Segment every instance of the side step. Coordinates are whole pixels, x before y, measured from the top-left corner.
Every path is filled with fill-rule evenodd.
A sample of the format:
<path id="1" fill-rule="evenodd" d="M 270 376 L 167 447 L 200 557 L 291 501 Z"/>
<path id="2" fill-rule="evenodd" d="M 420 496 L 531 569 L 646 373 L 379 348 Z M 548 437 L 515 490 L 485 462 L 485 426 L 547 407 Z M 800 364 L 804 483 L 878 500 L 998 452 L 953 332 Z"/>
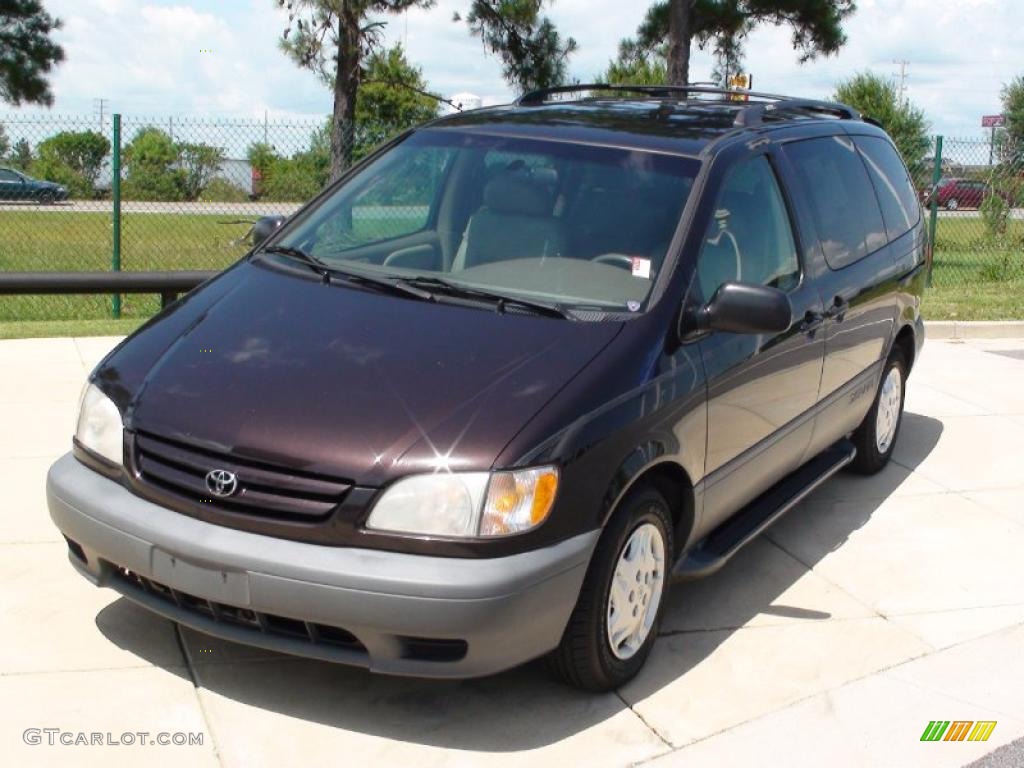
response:
<path id="1" fill-rule="evenodd" d="M 857 451 L 852 443 L 845 439 L 838 442 L 784 478 L 713 531 L 699 544 L 678 561 L 672 571 L 672 580 L 690 580 L 706 576 L 718 570 L 741 548 L 755 538 L 774 521 L 797 504 L 825 481 L 853 460 Z"/>

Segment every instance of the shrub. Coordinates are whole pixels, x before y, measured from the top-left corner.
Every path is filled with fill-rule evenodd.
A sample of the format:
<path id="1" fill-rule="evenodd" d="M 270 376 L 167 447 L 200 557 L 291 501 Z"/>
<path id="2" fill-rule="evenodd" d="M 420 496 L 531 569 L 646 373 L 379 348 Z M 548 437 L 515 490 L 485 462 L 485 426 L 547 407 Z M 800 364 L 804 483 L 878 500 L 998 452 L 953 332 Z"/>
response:
<path id="1" fill-rule="evenodd" d="M 222 178 L 214 178 L 207 184 L 198 198 L 200 202 L 228 202 L 232 203 L 241 202 L 246 202 L 250 199 L 246 190 Z"/>
<path id="2" fill-rule="evenodd" d="M 261 184 L 262 195 L 265 199 L 275 201 L 302 202 L 310 199 L 320 192 L 326 184 L 328 175 L 328 160 L 312 153 L 301 153 L 291 158 L 276 158 L 264 172 Z"/>
<path id="3" fill-rule="evenodd" d="M 980 212 L 984 225 L 986 240 L 995 241 L 1001 239 L 1006 235 L 1011 209 L 1007 203 L 1000 194 L 992 193 L 985 198 L 980 207 Z"/>

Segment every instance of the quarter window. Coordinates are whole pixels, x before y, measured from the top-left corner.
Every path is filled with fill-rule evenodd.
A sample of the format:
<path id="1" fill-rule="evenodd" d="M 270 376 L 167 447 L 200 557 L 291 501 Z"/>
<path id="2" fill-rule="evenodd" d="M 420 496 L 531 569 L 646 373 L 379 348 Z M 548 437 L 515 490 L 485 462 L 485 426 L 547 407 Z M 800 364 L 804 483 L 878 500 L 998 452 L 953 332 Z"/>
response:
<path id="1" fill-rule="evenodd" d="M 789 290 L 799 283 L 799 262 L 787 211 L 773 171 L 767 158 L 762 155 L 741 163 L 729 172 L 718 195 L 713 215 L 706 232 L 698 264 L 697 275 L 704 298 L 709 299 L 722 283 L 730 281 L 753 283 Z"/>
<path id="2" fill-rule="evenodd" d="M 920 220 L 920 206 L 907 171 L 895 148 L 887 141 L 881 137 L 859 136 L 854 139 L 863 156 L 868 173 L 875 188 L 880 205 L 889 240 L 894 240 L 906 233 Z"/>
<path id="3" fill-rule="evenodd" d="M 785 150 L 805 191 L 826 261 L 832 269 L 839 269 L 858 261 L 888 243 L 879 203 L 864 165 L 851 139 L 844 135 L 792 142 Z"/>

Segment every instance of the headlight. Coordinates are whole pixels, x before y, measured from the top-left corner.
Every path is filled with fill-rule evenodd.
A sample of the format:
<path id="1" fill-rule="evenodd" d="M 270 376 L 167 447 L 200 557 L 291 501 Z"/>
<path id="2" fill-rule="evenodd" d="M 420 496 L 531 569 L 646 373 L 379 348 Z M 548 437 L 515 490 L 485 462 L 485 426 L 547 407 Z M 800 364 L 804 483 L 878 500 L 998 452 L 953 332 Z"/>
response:
<path id="1" fill-rule="evenodd" d="M 119 466 L 123 464 L 123 425 L 120 413 L 114 403 L 97 387 L 91 383 L 87 383 L 81 396 L 75 437 L 81 445 L 102 457 Z"/>
<path id="2" fill-rule="evenodd" d="M 538 525 L 546 519 L 553 505 L 558 483 L 558 471 L 554 466 L 531 469 L 489 473 L 480 472 L 418 475 L 403 478 L 387 489 L 374 507 L 367 522 L 367 528 L 407 533 L 462 537 L 489 537 L 521 533 Z"/>

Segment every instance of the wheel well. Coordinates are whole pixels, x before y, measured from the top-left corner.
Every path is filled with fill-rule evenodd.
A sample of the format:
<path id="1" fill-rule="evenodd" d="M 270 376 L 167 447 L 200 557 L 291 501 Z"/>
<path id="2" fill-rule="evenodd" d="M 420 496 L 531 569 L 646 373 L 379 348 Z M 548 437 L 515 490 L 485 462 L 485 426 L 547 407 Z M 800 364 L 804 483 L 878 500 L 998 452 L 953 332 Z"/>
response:
<path id="1" fill-rule="evenodd" d="M 916 348 L 913 328 L 909 325 L 905 325 L 899 332 L 894 342 L 894 349 L 899 348 L 903 353 L 907 366 L 908 373 L 913 366 Z"/>
<path id="2" fill-rule="evenodd" d="M 694 523 L 694 500 L 693 485 L 684 469 L 673 463 L 662 463 L 649 469 L 637 478 L 633 485 L 647 481 L 659 491 L 668 502 L 672 517 L 675 554 L 679 552 L 686 542 Z"/>

